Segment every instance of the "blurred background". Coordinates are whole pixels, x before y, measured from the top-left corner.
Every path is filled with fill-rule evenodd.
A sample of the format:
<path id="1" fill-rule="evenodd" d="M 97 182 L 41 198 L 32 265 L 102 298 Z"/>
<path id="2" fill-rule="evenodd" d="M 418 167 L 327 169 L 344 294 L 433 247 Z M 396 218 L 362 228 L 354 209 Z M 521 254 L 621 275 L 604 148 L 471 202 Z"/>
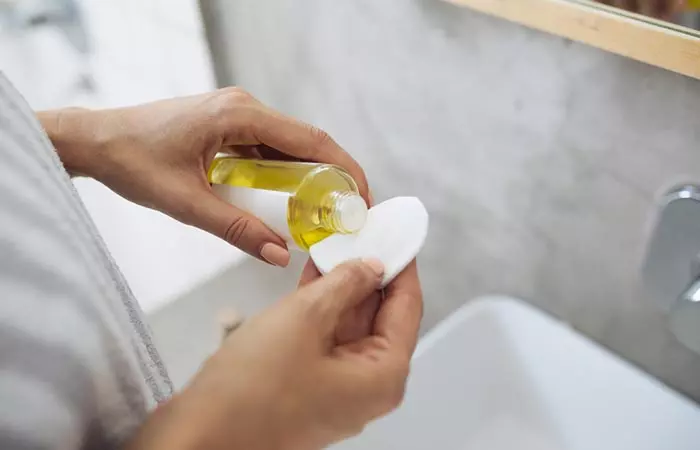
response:
<path id="1" fill-rule="evenodd" d="M 696 0 L 583 0 L 579 3 L 588 4 L 594 4 L 608 6 L 635 14 L 662 22 L 666 22 L 671 25 L 681 25 L 696 30 L 700 30 L 700 1 Z"/>
<path id="2" fill-rule="evenodd" d="M 215 88 L 212 65 L 197 3 L 189 0 L 164 1 L 40 0 L 0 0 L 0 66 L 35 109 L 48 109 L 72 105 L 96 108 L 116 107 L 208 91 Z M 80 179 L 75 182 L 111 249 L 147 310 L 191 287 L 193 282 L 222 263 L 234 261 L 240 255 L 226 251 L 221 255 L 211 248 L 220 245 L 217 240 L 175 224 L 160 215 L 128 203 L 92 180 Z M 147 255 L 148 275 L 143 272 L 142 255 Z M 125 218 L 117 223 L 114 217 Z M 203 261 L 193 262 L 199 256 Z"/>
<path id="3" fill-rule="evenodd" d="M 0 0 L 0 67 L 36 110 L 71 106 L 105 108 L 129 105 L 165 98 L 206 92 L 215 88 L 212 62 L 197 1 L 188 0 Z M 152 312 L 242 259 L 242 254 L 209 235 L 179 224 L 160 214 L 129 203 L 93 180 L 76 178 L 75 184 L 113 255 L 145 310 Z M 209 323 L 216 334 L 216 322 L 212 315 Z"/>
<path id="4" fill-rule="evenodd" d="M 274 107 L 326 129 L 363 164 L 378 200 L 398 195 L 418 195 L 431 213 L 431 233 L 420 260 L 426 300 L 424 332 L 463 304 L 480 295 L 497 293 L 517 296 L 560 319 L 691 398 L 700 401 L 700 357 L 676 341 L 665 316 L 641 284 L 639 274 L 660 193 L 674 183 L 700 179 L 697 120 L 700 115 L 699 81 L 437 0 L 328 2 L 320 0 L 112 0 L 0 0 L 0 66 L 36 109 L 67 106 L 112 107 L 207 91 L 221 85 L 238 84 Z M 92 180 L 75 181 L 92 216 L 150 320 L 176 385 L 182 385 L 220 341 L 217 313 L 229 306 L 251 315 L 293 288 L 305 255 L 297 254 L 286 272 L 252 261 L 217 239 L 125 201 Z"/>

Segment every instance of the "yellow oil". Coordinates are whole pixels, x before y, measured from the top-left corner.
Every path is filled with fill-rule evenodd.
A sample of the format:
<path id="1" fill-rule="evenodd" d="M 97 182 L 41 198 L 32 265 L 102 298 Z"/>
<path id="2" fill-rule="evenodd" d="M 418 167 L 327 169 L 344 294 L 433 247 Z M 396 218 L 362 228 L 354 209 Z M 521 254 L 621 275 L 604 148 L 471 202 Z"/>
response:
<path id="1" fill-rule="evenodd" d="M 337 219 L 337 199 L 350 195 L 359 195 L 358 187 L 353 179 L 344 169 L 329 164 L 242 159 L 232 157 L 216 157 L 209 170 L 208 176 L 210 183 L 290 193 L 287 211 L 287 222 L 290 234 L 296 244 L 302 249 L 308 251 L 310 246 L 335 233 L 346 233 L 356 231 L 344 229 Z"/>

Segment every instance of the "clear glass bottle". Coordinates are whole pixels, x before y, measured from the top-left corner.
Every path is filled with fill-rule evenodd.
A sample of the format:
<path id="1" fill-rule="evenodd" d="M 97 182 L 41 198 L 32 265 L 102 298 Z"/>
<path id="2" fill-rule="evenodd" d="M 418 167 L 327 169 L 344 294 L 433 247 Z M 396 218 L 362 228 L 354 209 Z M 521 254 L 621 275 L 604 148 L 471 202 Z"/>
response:
<path id="1" fill-rule="evenodd" d="M 329 164 L 243 159 L 227 156 L 220 156 L 215 159 L 209 170 L 208 178 L 218 196 L 258 217 L 281 236 L 306 251 L 314 244 L 335 233 L 353 233 L 363 228 L 367 215 L 367 205 L 359 193 L 357 185 L 350 175 L 342 168 Z"/>

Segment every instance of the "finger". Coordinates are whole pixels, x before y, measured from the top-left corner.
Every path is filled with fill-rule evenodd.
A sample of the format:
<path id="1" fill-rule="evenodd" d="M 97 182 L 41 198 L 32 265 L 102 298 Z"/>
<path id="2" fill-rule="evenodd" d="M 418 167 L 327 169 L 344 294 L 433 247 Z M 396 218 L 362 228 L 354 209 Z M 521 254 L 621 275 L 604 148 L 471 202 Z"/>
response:
<path id="1" fill-rule="evenodd" d="M 341 345 L 358 340 L 371 334 L 373 327 L 374 321 L 381 297 L 379 291 L 375 291 L 370 296 L 355 307 L 344 313 L 341 318 L 335 332 L 335 340 L 337 345 Z M 303 287 L 322 276 L 310 257 L 302 272 L 298 286 Z"/>
<path id="2" fill-rule="evenodd" d="M 262 143 L 272 147 L 289 155 L 300 159 L 337 165 L 347 170 L 358 185 L 361 195 L 368 201 L 368 185 L 365 173 L 359 164 L 323 130 L 283 115 L 268 108 L 263 120 L 254 122 L 255 133 Z"/>
<path id="3" fill-rule="evenodd" d="M 414 351 L 418 338 L 418 334 L 423 312 L 422 294 L 415 260 L 390 284 L 385 289 L 385 297 L 381 304 L 375 320 L 374 334 L 385 338 L 391 346 L 406 352 L 406 356 L 410 357 Z"/>
<path id="4" fill-rule="evenodd" d="M 261 157 L 265 159 L 286 161 L 303 162 L 304 160 L 290 155 L 277 150 L 267 145 L 262 144 L 257 146 L 260 152 Z"/>
<path id="5" fill-rule="evenodd" d="M 230 135 L 225 139 L 225 144 L 230 145 L 240 144 L 249 145 L 264 144 L 290 156 L 304 160 L 338 165 L 346 170 L 357 183 L 361 194 L 368 201 L 368 187 L 366 177 L 360 165 L 325 132 L 317 128 L 284 115 L 256 102 L 248 105 L 232 116 L 230 123 L 226 123 L 224 136 Z"/>
<path id="6" fill-rule="evenodd" d="M 303 269 L 298 283 L 298 287 L 302 287 L 322 276 L 311 258 L 309 258 L 306 263 Z"/>
<path id="7" fill-rule="evenodd" d="M 348 380 L 346 385 L 350 386 L 351 392 L 346 393 L 356 402 L 361 400 L 366 417 L 374 419 L 384 415 L 399 406 L 403 399 L 410 367 L 410 355 L 404 355 L 397 352 L 392 348 L 387 348 L 386 342 L 376 336 L 370 336 L 333 349 L 333 374 L 335 378 Z"/>
<path id="8" fill-rule="evenodd" d="M 220 149 L 220 152 L 244 158 L 251 159 L 261 159 L 263 158 L 257 146 L 253 145 L 238 145 L 234 146 L 225 146 Z"/>
<path id="9" fill-rule="evenodd" d="M 334 331 L 339 322 L 342 315 L 366 299 L 379 288 L 384 269 L 381 263 L 376 260 L 355 260 L 340 265 L 324 276 L 308 284 L 297 293 L 311 304 L 309 308 L 319 319 L 323 326 L 321 330 L 325 336 Z"/>
<path id="10" fill-rule="evenodd" d="M 290 255 L 283 239 L 277 235 L 258 219 L 250 214 L 239 209 L 220 199 L 212 191 L 204 191 L 192 201 L 194 210 L 189 216 L 188 223 L 211 233 L 223 239 L 247 253 L 257 258 L 276 266 L 286 267 L 289 263 Z"/>
<path id="11" fill-rule="evenodd" d="M 358 305 L 343 314 L 335 331 L 335 341 L 336 345 L 343 345 L 354 342 L 371 335 L 374 325 L 374 320 L 380 303 L 381 297 L 380 291 L 375 291 Z"/>

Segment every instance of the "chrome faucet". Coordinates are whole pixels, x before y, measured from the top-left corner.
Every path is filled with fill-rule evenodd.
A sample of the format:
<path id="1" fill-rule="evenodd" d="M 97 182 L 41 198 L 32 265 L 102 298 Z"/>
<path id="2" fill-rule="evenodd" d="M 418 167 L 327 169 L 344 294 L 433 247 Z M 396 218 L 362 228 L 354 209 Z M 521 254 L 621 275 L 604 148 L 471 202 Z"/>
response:
<path id="1" fill-rule="evenodd" d="M 647 289 L 668 313 L 671 330 L 680 341 L 695 352 L 700 353 L 700 185 L 684 185 L 673 189 L 663 197 L 648 247 L 643 269 L 643 280 Z"/>

